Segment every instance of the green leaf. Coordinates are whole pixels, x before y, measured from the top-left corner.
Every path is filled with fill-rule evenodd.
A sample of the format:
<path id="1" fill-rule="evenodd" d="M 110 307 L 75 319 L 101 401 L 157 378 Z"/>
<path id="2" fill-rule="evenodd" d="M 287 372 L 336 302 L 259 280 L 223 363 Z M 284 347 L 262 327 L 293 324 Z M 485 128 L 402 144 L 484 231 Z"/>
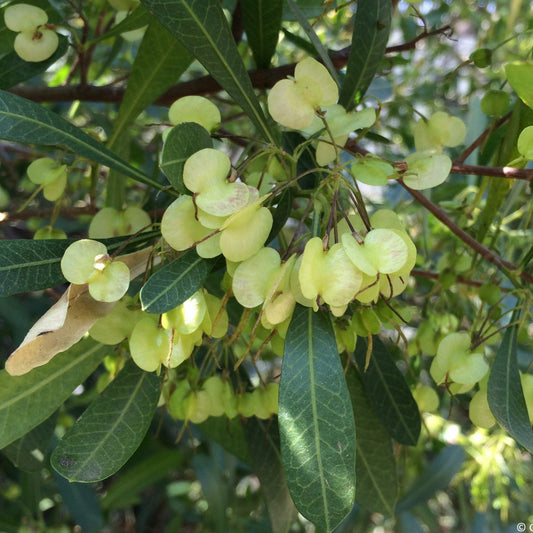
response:
<path id="1" fill-rule="evenodd" d="M 275 201 L 276 206 L 273 212 L 273 224 L 269 235 L 266 241 L 268 243 L 277 237 L 287 221 L 292 211 L 293 203 L 293 194 L 291 188 L 286 188 L 282 193 Z"/>
<path id="2" fill-rule="evenodd" d="M 398 518 L 402 533 L 424 533 L 426 531 L 418 520 L 412 513 L 408 512 L 402 512 Z"/>
<path id="3" fill-rule="evenodd" d="M 218 417 L 210 417 L 204 422 L 197 425 L 206 436 L 221 446 L 227 451 L 232 454 L 238 459 L 247 465 L 251 465 L 251 459 L 242 424 L 239 418 L 228 419 L 224 416 Z"/>
<path id="4" fill-rule="evenodd" d="M 43 289 L 55 286 L 65 282 L 60 267 L 60 261 L 65 249 L 75 240 L 42 240 L 18 239 L 0 241 L 0 296 L 8 296 L 13 294 Z"/>
<path id="5" fill-rule="evenodd" d="M 396 462 L 393 452 L 393 443 L 387 431 L 380 422 L 366 394 L 361 377 L 356 369 L 352 365 L 346 375 L 346 379 L 351 398 L 353 408 L 357 438 L 356 443 L 356 491 L 355 496 L 356 502 L 368 511 L 393 516 L 398 490 Z"/>
<path id="6" fill-rule="evenodd" d="M 47 463 L 47 457 L 51 439 L 56 425 L 57 416 L 55 412 L 54 414 L 23 436 L 2 449 L 2 453 L 18 468 L 27 472 L 36 472 L 41 470 Z"/>
<path id="7" fill-rule="evenodd" d="M 367 369 L 361 375 L 368 396 L 381 422 L 392 437 L 400 444 L 413 445 L 417 443 L 421 428 L 421 421 L 418 407 L 402 374 L 396 365 L 386 347 L 378 336 L 373 336 L 372 355 Z M 355 354 L 359 369 L 365 368 L 367 344 L 365 339 L 359 338 L 357 344 Z"/>
<path id="8" fill-rule="evenodd" d="M 533 66 L 530 61 L 520 61 L 507 64 L 505 67 L 505 72 L 509 83 L 519 97 L 529 108 L 533 109 Z"/>
<path id="9" fill-rule="evenodd" d="M 71 481 L 94 482 L 107 478 L 119 470 L 139 446 L 147 431 L 155 411 L 160 394 L 160 385 L 161 377 L 154 374 L 144 372 L 130 359 L 115 379 L 93 403 L 89 406 L 80 419 L 69 429 L 52 454 L 51 464 L 58 473 Z"/>
<path id="10" fill-rule="evenodd" d="M 354 17 L 354 22 L 351 49 L 346 69 L 346 75 L 340 92 L 339 103 L 349 110 L 359 102 L 366 92 L 384 55 L 390 31 L 392 8 L 391 0 L 357 0 L 357 11 Z"/>
<path id="11" fill-rule="evenodd" d="M 22 59 L 13 51 L 0 59 L 0 71 L 2 74 L 0 78 L 0 89 L 9 89 L 15 85 L 30 79 L 42 73 L 65 54 L 68 48 L 68 40 L 65 36 L 59 35 L 59 44 L 56 51 L 49 59 L 39 62 L 28 62 Z"/>
<path id="12" fill-rule="evenodd" d="M 100 36 L 91 41 L 93 44 L 119 35 L 126 32 L 142 28 L 150 24 L 154 19 L 143 5 L 139 5 L 123 20 L 118 24 L 114 25 L 111 29 Z"/>
<path id="13" fill-rule="evenodd" d="M 192 57 L 173 35 L 155 19 L 153 18 L 142 40 L 135 58 L 122 103 L 108 143 L 108 148 L 112 149 L 116 139 L 127 132 L 127 128 L 144 109 L 153 102 L 170 87 L 177 82 L 192 61 Z"/>
<path id="14" fill-rule="evenodd" d="M 460 445 L 449 445 L 438 454 L 425 469 L 423 473 L 414 482 L 397 504 L 396 509 L 397 515 L 410 509 L 415 506 L 428 500 L 434 493 L 447 487 L 454 476 L 461 468 L 465 458 L 465 453 L 463 449 Z"/>
<path id="15" fill-rule="evenodd" d="M 196 292 L 201 286 L 214 264 L 214 260 L 207 260 L 198 256 L 194 250 L 189 250 L 180 257 L 168 264 L 151 276 L 142 289 L 140 294 L 143 311 L 160 314 L 172 310 L 181 304 Z"/>
<path id="16" fill-rule="evenodd" d="M 339 82 L 337 72 L 331 60 L 327 51 L 303 12 L 299 8 L 293 0 L 287 0 L 289 6 L 291 10 L 307 35 L 310 39 L 314 47 L 318 53 L 329 73 L 338 86 Z"/>
<path id="17" fill-rule="evenodd" d="M 321 16 L 327 9 L 322 0 L 295 0 L 299 8 L 304 14 L 307 19 Z M 283 13 L 283 20 L 291 21 L 295 21 L 297 20 L 289 6 L 287 1 L 284 0 Z M 337 7 L 337 1 L 333 0 L 332 4 L 328 6 L 332 9 Z"/>
<path id="18" fill-rule="evenodd" d="M 246 34 L 248 43 L 252 51 L 257 68 L 268 68 L 270 64 L 271 59 L 275 52 L 278 40 L 283 8 L 283 0 L 250 0 L 241 2 L 243 27 Z"/>
<path id="19" fill-rule="evenodd" d="M 476 221 L 476 239 L 482 243 L 489 230 L 496 222 L 498 224 L 501 218 L 498 214 L 501 210 L 502 205 L 507 197 L 514 182 L 512 178 L 491 177 L 487 177 L 488 183 L 488 189 L 483 207 Z M 510 119 L 504 127 L 505 132 L 500 140 L 494 157 L 491 163 L 495 166 L 504 166 L 518 156 L 517 143 L 518 138 L 523 128 L 530 125 L 533 119 L 533 112 L 518 99 L 515 103 Z"/>
<path id="20" fill-rule="evenodd" d="M 518 443 L 533 454 L 533 434 L 524 397 L 517 360 L 517 346 L 518 324 L 506 329 L 504 336 L 491 368 L 488 383 L 487 396 L 490 409 L 496 419 Z M 513 313 L 512 321 L 518 318 L 516 313 Z"/>
<path id="21" fill-rule="evenodd" d="M 269 515 L 273 533 L 288 533 L 296 515 L 296 509 L 290 496 L 281 461 L 278 424 L 275 418 L 266 421 L 252 417 L 243 422 L 243 427 L 252 461 L 252 467 L 260 482 Z"/>
<path id="22" fill-rule="evenodd" d="M 61 259 L 66 248 L 77 239 L 53 239 L 45 240 L 16 239 L 0 241 L 0 298 L 14 294 L 39 290 L 55 286 L 65 282 L 60 266 Z M 128 245 L 122 250 L 123 254 L 133 250 L 139 244 L 143 244 L 159 234 L 154 232 L 147 232 L 130 239 L 126 237 L 98 240 L 106 245 L 110 254 L 128 241 Z"/>
<path id="23" fill-rule="evenodd" d="M 353 504 L 355 485 L 355 428 L 351 403 L 338 353 L 333 330 L 329 317 L 323 313 L 298 305 L 295 309 L 286 337 L 279 393 L 279 419 L 282 459 L 291 496 L 299 512 L 315 524 L 320 531 L 331 531 L 350 511 Z"/>
<path id="24" fill-rule="evenodd" d="M 100 531 L 104 528 L 105 524 L 98 497 L 94 486 L 78 483 L 71 483 L 54 472 L 55 481 L 63 503 L 74 521 L 80 526 L 83 531 L 93 532 Z"/>
<path id="25" fill-rule="evenodd" d="M 92 137 L 58 115 L 35 103 L 5 91 L 0 91 L 0 138 L 16 142 L 47 145 L 59 145 L 71 150 L 77 154 L 117 170 L 139 182 L 161 189 L 161 185 L 117 156 Z"/>
<path id="26" fill-rule="evenodd" d="M 212 522 L 216 533 L 225 533 L 229 530 L 226 511 L 229 503 L 228 486 L 224 479 L 224 474 L 219 464 L 212 455 L 208 456 L 204 454 L 196 454 L 192 462 L 192 466 L 197 478 L 201 485 L 203 495 L 208 505 L 209 511 L 208 520 Z"/>
<path id="27" fill-rule="evenodd" d="M 4 370 L 0 371 L 0 449 L 6 446 L 19 438 L 51 416 L 54 411 L 71 395 L 72 391 L 90 375 L 108 352 L 108 348 L 97 343 L 89 338 L 80 342 L 68 350 L 59 354 L 51 361 L 45 365 L 34 369 L 25 375 L 16 377 L 11 376 Z"/>
<path id="28" fill-rule="evenodd" d="M 183 194 L 191 194 L 183 183 L 183 169 L 185 161 L 192 155 L 201 149 L 213 147 L 212 139 L 206 129 L 195 123 L 182 123 L 172 128 L 165 141 L 161 155 L 161 163 L 160 167 L 172 186 L 179 192 Z"/>
<path id="29" fill-rule="evenodd" d="M 104 510 L 123 508 L 137 503 L 141 497 L 141 492 L 145 489 L 155 484 L 160 480 L 168 478 L 170 472 L 179 467 L 182 462 L 183 457 L 180 451 L 175 449 L 157 449 L 154 453 L 149 455 L 144 459 L 122 469 L 120 474 L 106 490 L 105 494 L 101 500 L 101 505 Z"/>
<path id="30" fill-rule="evenodd" d="M 197 58 L 213 77 L 243 109 L 267 141 L 275 143 L 274 137 L 259 104 L 249 77 L 234 40 L 221 6 L 219 0 L 142 0 L 143 4 L 176 36 L 195 58 Z"/>
<path id="31" fill-rule="evenodd" d="M 128 129 L 139 113 L 152 103 L 171 86 L 177 81 L 190 64 L 193 58 L 168 30 L 156 19 L 151 16 L 151 22 L 146 31 L 140 45 L 129 77 L 126 91 L 120 107 L 118 115 L 108 142 L 107 147 L 123 158 L 127 158 L 129 154 L 129 134 Z M 111 171 L 108 180 L 106 203 L 110 207 L 122 208 L 125 195 L 125 185 L 124 176 L 119 171 Z"/>

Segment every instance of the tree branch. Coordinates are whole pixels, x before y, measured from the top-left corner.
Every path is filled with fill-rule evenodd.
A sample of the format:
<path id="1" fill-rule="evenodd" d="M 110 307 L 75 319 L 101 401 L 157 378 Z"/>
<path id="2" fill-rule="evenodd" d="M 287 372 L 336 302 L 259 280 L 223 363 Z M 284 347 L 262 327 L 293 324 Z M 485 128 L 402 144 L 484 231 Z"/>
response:
<path id="1" fill-rule="evenodd" d="M 528 283 L 533 284 L 533 275 L 523 271 L 520 273 L 515 265 L 505 260 L 488 248 L 486 247 L 461 228 L 440 208 L 423 195 L 421 192 L 411 189 L 400 179 L 399 182 L 412 196 L 456 235 L 462 241 L 489 262 L 498 268 L 501 272 L 510 271 L 516 273 L 522 279 Z"/>
<path id="2" fill-rule="evenodd" d="M 109 103 L 121 103 L 126 89 L 123 85 L 119 87 L 113 85 L 97 86 L 80 84 L 52 87 L 42 87 L 19 85 L 8 90 L 14 94 L 36 102 L 65 102 L 78 100 L 90 102 Z M 164 106 L 169 106 L 178 98 L 190 95 L 207 95 L 220 91 L 221 87 L 212 76 L 208 75 L 197 79 L 177 84 L 172 87 L 153 103 Z M 264 89 L 271 88 L 276 82 L 293 74 L 296 63 L 271 68 L 251 70 L 249 73 L 252 84 L 256 89 Z M 385 53 L 396 53 L 410 50 L 415 48 L 417 43 L 423 39 L 440 34 L 448 34 L 452 29 L 448 25 L 430 32 L 424 31 L 412 40 L 402 44 L 388 47 Z M 350 46 L 340 50 L 330 52 L 331 59 L 336 69 L 341 69 L 346 66 L 350 52 Z"/>

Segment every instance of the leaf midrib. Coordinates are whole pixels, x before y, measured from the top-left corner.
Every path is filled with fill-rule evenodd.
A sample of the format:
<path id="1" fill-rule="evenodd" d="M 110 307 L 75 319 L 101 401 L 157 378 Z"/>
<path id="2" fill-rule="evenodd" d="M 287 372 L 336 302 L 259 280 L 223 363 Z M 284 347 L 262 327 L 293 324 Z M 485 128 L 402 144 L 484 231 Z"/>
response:
<path id="1" fill-rule="evenodd" d="M 40 128 L 46 128 L 56 134 L 59 132 L 61 136 L 65 137 L 70 141 L 82 146 L 89 152 L 99 154 L 108 161 L 114 161 L 115 165 L 126 171 L 126 174 L 134 175 L 138 181 L 154 187 L 159 190 L 162 186 L 146 176 L 133 167 L 127 165 L 115 156 L 111 158 L 111 155 L 104 152 L 104 147 L 100 150 L 83 140 L 70 134 L 69 132 L 60 129 L 50 124 L 28 117 L 30 116 L 13 113 L 4 110 L 0 110 L 0 118 L 3 114 L 6 118 L 13 118 L 18 121 L 23 120 L 28 123 L 33 124 Z M 85 133 L 80 130 L 80 133 Z M 1 102 L 1 94 L 0 99 Z"/>
<path id="2" fill-rule="evenodd" d="M 315 440 L 315 447 L 317 456 L 318 476 L 320 483 L 322 498 L 324 505 L 324 518 L 327 529 L 330 530 L 329 510 L 327 504 L 327 496 L 325 483 L 324 470 L 321 455 L 321 445 L 320 430 L 318 422 L 317 401 L 315 374 L 315 360 L 313 330 L 313 316 L 314 312 L 312 308 L 309 308 L 307 313 L 308 321 L 307 331 L 308 335 L 309 361 L 310 392 L 311 398 L 311 405 L 313 416 L 313 421 Z"/>
<path id="3" fill-rule="evenodd" d="M 12 264 L 4 267 L 0 266 L 0 272 L 8 271 L 14 269 L 21 270 L 19 269 L 29 268 L 37 266 L 42 266 L 59 262 L 61 258 L 56 257 L 48 259 L 37 261 L 28 262 Z"/>
<path id="4" fill-rule="evenodd" d="M 187 268 L 181 273 L 179 277 L 176 278 L 174 282 L 167 286 L 166 290 L 158 294 L 158 296 L 153 298 L 147 305 L 143 307 L 143 311 L 146 311 L 150 307 L 156 302 L 163 298 L 168 292 L 172 290 L 174 286 L 180 282 L 186 274 L 187 274 L 195 267 L 200 263 L 203 262 L 203 258 L 198 258 Z"/>

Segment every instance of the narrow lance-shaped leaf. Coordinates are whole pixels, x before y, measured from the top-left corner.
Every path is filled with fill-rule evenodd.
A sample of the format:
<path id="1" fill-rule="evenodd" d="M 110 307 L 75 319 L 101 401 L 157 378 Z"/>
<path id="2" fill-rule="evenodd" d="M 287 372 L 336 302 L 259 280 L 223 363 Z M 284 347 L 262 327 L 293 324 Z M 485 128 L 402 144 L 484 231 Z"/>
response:
<path id="1" fill-rule="evenodd" d="M 97 162 L 119 171 L 139 182 L 161 189 L 162 186 L 128 163 L 117 156 L 92 137 L 58 115 L 35 103 L 5 91 L 0 91 L 0 138 L 11 141 L 26 143 L 37 143 L 45 145 L 56 145 L 64 147 L 83 157 Z"/>
<path id="2" fill-rule="evenodd" d="M 152 313 L 164 313 L 173 309 L 181 304 L 196 292 L 201 286 L 214 264 L 214 261 L 199 257 L 194 250 L 190 250 L 154 274 L 153 274 L 143 287 L 140 294 L 143 310 Z"/>
<path id="3" fill-rule="evenodd" d="M 54 469 L 61 475 L 72 481 L 87 482 L 95 482 L 109 477 L 123 466 L 140 444 L 146 433 L 156 408 L 160 393 L 160 377 L 153 373 L 147 373 L 138 368 L 131 358 L 115 379 L 95 401 L 90 405 L 82 416 L 66 434 L 53 452 L 51 463 Z"/>
<path id="4" fill-rule="evenodd" d="M 449 484 L 456 473 L 460 471 L 465 458 L 465 453 L 463 448 L 459 445 L 450 445 L 445 448 L 434 458 L 421 475 L 417 478 L 398 503 L 395 510 L 399 514 L 410 509 L 415 506 L 426 501 L 434 495 L 436 491 L 445 489 Z"/>
<path id="5" fill-rule="evenodd" d="M 333 330 L 329 317 L 323 313 L 298 305 L 295 309 L 286 337 L 279 396 L 279 421 L 282 459 L 291 496 L 299 512 L 315 524 L 319 531 L 331 531 L 350 511 L 353 504 L 355 485 L 355 428 L 351 402 L 338 353 Z"/>
<path id="6" fill-rule="evenodd" d="M 265 421 L 254 417 L 248 419 L 243 425 L 245 435 L 248 442 L 248 447 L 252 460 L 253 471 L 259 478 L 270 520 L 273 533 L 288 533 L 296 515 L 296 509 L 290 496 L 281 461 L 278 423 L 275 418 Z"/>
<path id="7" fill-rule="evenodd" d="M 339 83 L 337 72 L 328 54 L 328 52 L 323 45 L 307 18 L 297 5 L 293 0 L 287 0 L 289 7 L 308 36 L 323 62 L 329 73 L 338 85 Z"/>
<path id="8" fill-rule="evenodd" d="M 172 85 L 176 83 L 192 61 L 192 57 L 189 53 L 179 42 L 157 19 L 150 17 L 151 21 L 142 40 L 135 58 L 124 96 L 107 146 L 112 149 L 116 139 L 127 132 L 127 128 L 146 107 L 151 104 Z"/>
<path id="9" fill-rule="evenodd" d="M 257 68 L 268 68 L 272 57 L 276 50 L 281 22 L 283 4 L 283 0 L 255 0 L 253 1 L 245 1 L 241 3 L 243 25 L 246 33 L 247 39 L 253 54 Z"/>
<path id="10" fill-rule="evenodd" d="M 51 439 L 56 425 L 57 413 L 54 414 L 20 438 L 10 444 L 2 450 L 2 453 L 18 468 L 26 472 L 36 472 L 41 470 L 47 463 L 47 457 Z"/>
<path id="11" fill-rule="evenodd" d="M 366 510 L 372 512 L 378 512 L 392 516 L 397 497 L 398 485 L 396 466 L 393 450 L 393 443 L 387 431 L 380 422 L 366 394 L 361 377 L 356 369 L 352 365 L 346 375 L 346 379 L 352 402 L 354 415 L 357 439 L 356 444 L 356 502 Z"/>
<path id="12" fill-rule="evenodd" d="M 275 139 L 255 94 L 249 77 L 236 45 L 219 0 L 142 0 L 142 2 L 180 41 L 242 108 L 258 129 L 260 133 L 267 141 L 274 143 Z"/>
<path id="13" fill-rule="evenodd" d="M 45 420 L 68 398 L 74 389 L 92 373 L 107 353 L 109 349 L 87 338 L 65 352 L 58 354 L 56 358 L 46 365 L 35 369 L 23 376 L 17 377 L 10 376 L 5 370 L 0 371 L 0 449 L 21 437 Z"/>
<path id="14" fill-rule="evenodd" d="M 104 528 L 105 524 L 102 512 L 100 506 L 99 495 L 97 494 L 94 486 L 80 483 L 71 483 L 54 472 L 55 482 L 64 504 L 73 520 L 80 526 L 82 530 L 91 532 L 100 531 Z"/>
<path id="15" fill-rule="evenodd" d="M 368 367 L 361 375 L 368 396 L 381 422 L 392 437 L 400 444 L 413 445 L 417 443 L 421 428 L 421 421 L 418 407 L 402 374 L 395 363 L 383 342 L 378 337 L 374 335 L 372 354 Z M 356 348 L 355 356 L 360 369 L 364 369 L 366 364 L 366 343 L 364 339 L 359 339 Z"/>
<path id="16" fill-rule="evenodd" d="M 357 11 L 355 15 L 350 55 L 346 69 L 346 75 L 340 92 L 339 103 L 349 110 L 363 97 L 371 82 L 383 57 L 386 47 L 390 30 L 392 11 L 392 0 L 357 0 Z"/>
<path id="17" fill-rule="evenodd" d="M 490 409 L 496 419 L 520 445 L 524 447 L 533 454 L 533 434 L 524 397 L 517 360 L 517 345 L 518 325 L 507 328 L 492 365 L 488 381 L 487 396 Z M 514 312 L 511 321 L 518 319 L 518 313 Z"/>
<path id="18" fill-rule="evenodd" d="M 127 86 L 107 147 L 123 158 L 128 158 L 130 145 L 128 129 L 139 113 L 152 103 L 172 85 L 176 82 L 191 63 L 192 57 L 188 52 L 168 30 L 154 17 L 150 17 L 151 21 L 144 35 L 135 58 Z M 106 205 L 113 207 L 121 208 L 124 202 L 125 190 L 124 176 L 120 172 L 112 170 L 109 175 L 106 193 Z"/>

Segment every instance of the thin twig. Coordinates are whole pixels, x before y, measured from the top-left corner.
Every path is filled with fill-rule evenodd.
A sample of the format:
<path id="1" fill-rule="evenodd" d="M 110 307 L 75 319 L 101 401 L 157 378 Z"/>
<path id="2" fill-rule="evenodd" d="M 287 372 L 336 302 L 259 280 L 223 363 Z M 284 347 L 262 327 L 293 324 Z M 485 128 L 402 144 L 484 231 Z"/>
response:
<path id="1" fill-rule="evenodd" d="M 523 271 L 519 273 L 515 265 L 505 260 L 471 236 L 461 228 L 440 208 L 423 195 L 420 191 L 409 188 L 400 178 L 399 182 L 412 196 L 456 235 L 463 242 L 470 247 L 486 260 L 495 266 L 502 272 L 511 271 L 528 283 L 533 284 L 533 275 Z"/>

